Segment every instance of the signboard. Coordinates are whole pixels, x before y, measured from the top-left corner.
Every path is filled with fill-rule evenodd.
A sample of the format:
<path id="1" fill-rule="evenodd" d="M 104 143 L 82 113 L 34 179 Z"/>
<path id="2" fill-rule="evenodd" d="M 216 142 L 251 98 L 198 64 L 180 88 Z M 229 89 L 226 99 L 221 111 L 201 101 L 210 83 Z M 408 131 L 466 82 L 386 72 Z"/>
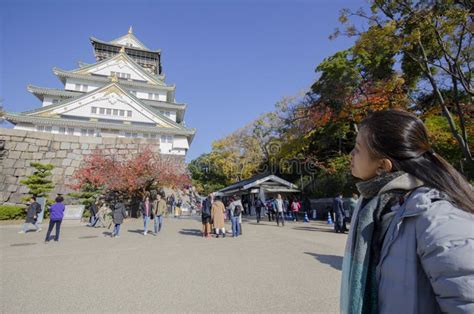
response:
<path id="1" fill-rule="evenodd" d="M 62 218 L 65 220 L 81 220 L 82 218 L 85 207 L 84 205 L 65 205 L 64 217 Z"/>

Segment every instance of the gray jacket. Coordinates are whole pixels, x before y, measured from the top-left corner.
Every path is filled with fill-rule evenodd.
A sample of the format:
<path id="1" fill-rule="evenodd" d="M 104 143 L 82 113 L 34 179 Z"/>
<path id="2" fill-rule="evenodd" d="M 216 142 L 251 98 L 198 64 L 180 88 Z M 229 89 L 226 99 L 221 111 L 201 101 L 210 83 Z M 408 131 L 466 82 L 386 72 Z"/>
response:
<path id="1" fill-rule="evenodd" d="M 122 224 L 125 217 L 126 218 L 127 217 L 127 213 L 124 204 L 121 202 L 119 202 L 115 204 L 113 214 L 113 222 L 116 224 Z"/>
<path id="2" fill-rule="evenodd" d="M 401 207 L 394 209 L 393 218 L 385 227 L 386 233 L 381 252 L 381 258 L 376 270 L 379 285 L 378 292 L 379 313 L 439 313 L 443 312 L 452 313 L 474 313 L 474 215 L 461 210 L 455 207 L 442 196 L 438 191 L 424 187 L 420 187 L 411 194 Z"/>

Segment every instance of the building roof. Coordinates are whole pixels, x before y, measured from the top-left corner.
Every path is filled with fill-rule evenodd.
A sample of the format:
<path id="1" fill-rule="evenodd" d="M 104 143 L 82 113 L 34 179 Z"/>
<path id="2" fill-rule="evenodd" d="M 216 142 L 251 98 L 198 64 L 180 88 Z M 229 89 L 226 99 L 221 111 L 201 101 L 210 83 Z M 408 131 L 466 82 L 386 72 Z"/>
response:
<path id="1" fill-rule="evenodd" d="M 105 76 L 86 74 L 82 74 L 76 73 L 58 68 L 53 68 L 53 73 L 58 77 L 64 85 L 66 81 L 65 78 L 74 78 L 81 79 L 87 81 L 106 82 L 110 81 L 109 77 Z M 124 79 L 118 79 L 122 85 L 134 87 L 140 87 L 160 90 L 175 91 L 176 87 L 175 85 L 169 85 L 165 86 L 157 85 L 153 85 L 148 83 L 128 80 Z"/>
<path id="2" fill-rule="evenodd" d="M 131 98 L 136 103 L 143 108 L 152 116 L 156 116 L 160 120 L 162 120 L 173 128 L 182 129 L 187 129 L 186 127 L 176 122 L 165 116 L 158 111 L 152 110 L 151 106 L 144 104 L 141 99 L 138 98 L 134 95 L 125 89 L 120 86 L 120 83 L 116 82 L 111 82 L 111 83 L 87 93 L 82 94 L 78 97 L 70 99 L 67 99 L 56 104 L 43 107 L 29 111 L 21 113 L 29 116 L 34 116 L 43 115 L 56 109 L 67 106 L 69 104 L 83 99 L 97 93 L 116 87 L 120 93 L 125 95 Z"/>
<path id="3" fill-rule="evenodd" d="M 95 42 L 103 44 L 108 45 L 119 47 L 126 47 L 126 49 L 144 51 L 152 53 L 156 53 L 160 54 L 161 50 L 152 50 L 148 48 L 133 34 L 132 27 L 130 27 L 128 33 L 111 41 L 106 41 L 100 40 L 94 37 L 90 37 L 91 42 L 93 43 Z M 128 46 L 118 43 L 120 42 L 124 40 L 124 39 L 129 42 L 133 42 L 137 44 L 139 46 Z"/>
<path id="4" fill-rule="evenodd" d="M 27 86 L 27 90 L 33 94 L 37 97 L 42 101 L 44 100 L 44 96 L 46 95 L 51 96 L 56 96 L 65 98 L 69 98 L 78 96 L 82 94 L 81 92 L 73 91 L 68 91 L 57 89 L 51 88 L 47 88 L 35 86 L 31 84 Z"/>
<path id="5" fill-rule="evenodd" d="M 170 134 L 187 136 L 191 142 L 195 133 L 195 129 L 183 129 L 163 128 L 154 126 L 150 126 L 127 124 L 112 123 L 99 121 L 91 121 L 61 118 L 56 118 L 24 115 L 20 113 L 11 113 L 9 112 L 5 114 L 5 119 L 13 124 L 22 123 L 30 123 L 35 125 L 42 124 L 40 125 L 62 126 L 67 127 L 69 126 L 89 128 L 99 128 L 111 129 L 135 132 L 143 132 L 161 134 Z"/>
<path id="6" fill-rule="evenodd" d="M 258 188 L 262 187 L 268 192 L 299 192 L 298 187 L 290 182 L 287 181 L 277 176 L 266 173 L 264 173 L 245 180 L 243 180 L 217 191 L 218 194 L 223 195 L 233 195 L 231 194 L 242 192 L 252 188 Z"/>
<path id="7" fill-rule="evenodd" d="M 148 72 L 130 57 L 126 54 L 123 48 L 118 54 L 109 58 L 103 60 L 94 64 L 86 65 L 88 66 L 83 66 L 77 69 L 72 70 L 68 71 L 71 72 L 81 74 L 90 74 L 89 70 L 95 67 L 100 66 L 109 62 L 118 61 L 127 62 L 141 74 L 157 85 L 166 86 L 164 82 L 164 75 L 155 76 Z"/>

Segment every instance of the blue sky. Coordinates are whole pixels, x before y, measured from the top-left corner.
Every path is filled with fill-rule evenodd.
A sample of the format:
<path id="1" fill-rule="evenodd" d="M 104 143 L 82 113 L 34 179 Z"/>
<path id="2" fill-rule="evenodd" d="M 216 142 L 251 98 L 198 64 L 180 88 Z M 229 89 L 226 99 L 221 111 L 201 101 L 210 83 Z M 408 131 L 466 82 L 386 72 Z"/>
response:
<path id="1" fill-rule="evenodd" d="M 292 95 L 309 87 L 316 77 L 314 70 L 318 63 L 335 52 L 350 47 L 353 41 L 344 37 L 331 41 L 327 37 L 339 24 L 337 19 L 340 9 L 367 6 L 366 0 L 343 1 L 339 0 L 269 0 L 239 1 L 235 0 L 117 1 L 47 1 L 0 0 L 0 94 L 5 110 L 17 112 L 29 110 L 40 106 L 40 101 L 25 89 L 28 84 L 46 87 L 63 88 L 62 84 L 52 73 L 52 67 L 67 69 L 77 68 L 77 61 L 94 62 L 93 50 L 89 40 L 90 35 L 106 41 L 125 35 L 131 25 L 136 36 L 150 49 L 162 49 L 162 61 L 167 83 L 177 85 L 176 99 L 189 105 L 185 118 L 187 126 L 198 129 L 188 155 L 188 161 L 210 150 L 212 141 L 221 138 L 248 123 L 261 114 L 273 110 L 274 104 L 283 97 Z"/>

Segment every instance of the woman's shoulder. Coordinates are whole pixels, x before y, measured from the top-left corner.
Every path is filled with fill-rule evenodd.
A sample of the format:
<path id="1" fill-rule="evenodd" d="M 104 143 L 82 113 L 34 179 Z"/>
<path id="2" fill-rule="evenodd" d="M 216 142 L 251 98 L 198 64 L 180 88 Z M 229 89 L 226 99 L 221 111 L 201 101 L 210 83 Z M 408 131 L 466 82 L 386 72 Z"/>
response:
<path id="1" fill-rule="evenodd" d="M 474 222 L 474 215 L 459 208 L 452 202 L 446 194 L 435 189 L 426 187 L 420 187 L 412 192 L 406 201 L 406 211 L 405 216 L 416 216 L 417 229 L 426 232 L 439 232 L 447 234 L 461 232 L 474 236 L 474 232 L 472 226 Z"/>

